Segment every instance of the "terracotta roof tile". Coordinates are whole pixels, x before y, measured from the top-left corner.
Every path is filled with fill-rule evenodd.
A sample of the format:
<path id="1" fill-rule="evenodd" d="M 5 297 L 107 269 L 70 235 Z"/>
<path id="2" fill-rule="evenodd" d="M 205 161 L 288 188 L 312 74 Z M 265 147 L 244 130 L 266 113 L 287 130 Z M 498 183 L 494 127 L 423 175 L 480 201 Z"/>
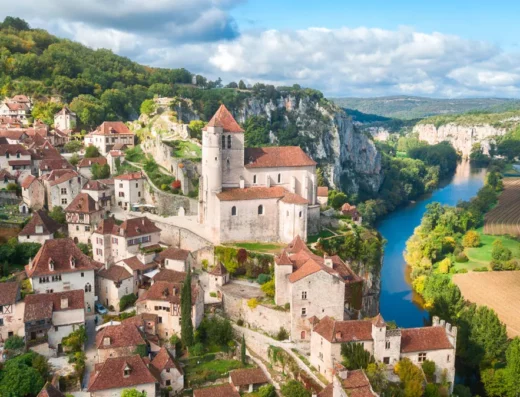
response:
<path id="1" fill-rule="evenodd" d="M 41 179 L 47 181 L 51 187 L 60 184 L 69 180 L 75 177 L 80 177 L 78 173 L 72 170 L 64 169 L 57 169 L 59 170 L 54 170 L 49 173 L 42 176 Z"/>
<path id="2" fill-rule="evenodd" d="M 21 187 L 26 189 L 37 179 L 36 177 L 32 175 L 28 175 L 22 182 Z"/>
<path id="3" fill-rule="evenodd" d="M 10 155 L 15 155 L 18 153 L 21 155 L 30 155 L 30 153 L 25 147 L 20 144 L 3 144 L 1 145 L 0 146 L 0 155 L 4 157 L 7 152 Z"/>
<path id="4" fill-rule="evenodd" d="M 208 127 L 218 127 L 223 128 L 224 132 L 236 133 L 240 133 L 245 132 L 238 124 L 227 108 L 222 104 L 209 122 L 204 128 L 203 130 L 206 131 Z"/>
<path id="5" fill-rule="evenodd" d="M 386 325 L 384 320 L 381 314 L 379 313 L 377 316 L 372 319 L 372 323 L 377 327 L 383 327 Z"/>
<path id="6" fill-rule="evenodd" d="M 122 143 L 116 143 L 112 148 L 113 151 L 119 151 L 127 149 L 128 146 L 126 144 Z"/>
<path id="7" fill-rule="evenodd" d="M 122 323 L 117 325 L 110 325 L 106 326 L 99 331 L 96 336 L 96 345 L 97 349 L 110 349 L 143 345 L 146 343 L 137 327 L 135 325 L 127 323 Z M 109 344 L 105 344 L 105 338 L 108 338 Z"/>
<path id="8" fill-rule="evenodd" d="M 37 396 L 38 397 L 65 397 L 65 395 L 54 386 L 51 383 L 47 382 L 43 388 Z"/>
<path id="9" fill-rule="evenodd" d="M 446 334 L 444 327 L 434 326 L 436 327 L 430 327 L 406 329 L 401 329 L 401 352 L 405 353 L 412 352 L 423 352 L 433 350 L 452 349 L 453 347 Z"/>
<path id="10" fill-rule="evenodd" d="M 125 220 L 118 228 L 118 234 L 120 234 L 120 230 L 123 230 L 123 235 L 126 237 L 135 237 L 140 236 L 146 234 L 156 233 L 162 231 L 153 222 L 146 217 L 141 217 L 139 218 L 133 218 Z"/>
<path id="11" fill-rule="evenodd" d="M 252 384 L 260 384 L 269 383 L 269 380 L 261 368 L 256 368 L 252 369 L 240 369 L 234 370 L 230 372 L 231 382 L 234 386 L 244 386 Z"/>
<path id="12" fill-rule="evenodd" d="M 93 158 L 84 158 L 79 162 L 78 167 L 81 168 L 90 167 L 94 164 L 105 165 L 107 164 L 107 161 L 105 157 L 95 157 Z"/>
<path id="13" fill-rule="evenodd" d="M 84 185 L 82 189 L 84 190 L 97 191 L 107 190 L 108 188 L 108 186 L 107 186 L 98 180 L 90 180 Z"/>
<path id="14" fill-rule="evenodd" d="M 15 140 L 19 141 L 23 139 L 23 137 L 27 137 L 27 135 L 24 130 L 0 130 L 0 137 L 4 137 L 11 140 Z M 1 153 L 1 148 L 0 150 L 0 155 Z"/>
<path id="15" fill-rule="evenodd" d="M 177 260 L 182 261 L 186 261 L 190 255 L 190 251 L 178 248 L 172 247 L 170 247 L 165 250 L 159 253 L 158 255 L 159 259 L 161 262 L 165 259 Z"/>
<path id="16" fill-rule="evenodd" d="M 119 121 L 111 122 L 106 121 L 99 125 L 96 130 L 91 133 L 94 135 L 101 135 L 122 134 L 133 134 L 124 123 Z"/>
<path id="17" fill-rule="evenodd" d="M 313 332 L 315 332 L 331 343 L 341 343 L 359 341 L 367 341 L 372 340 L 372 325 L 371 321 L 361 320 L 337 321 L 330 317 L 326 316 L 314 328 Z"/>
<path id="18" fill-rule="evenodd" d="M 67 207 L 64 212 L 69 212 L 87 214 L 97 212 L 101 212 L 102 210 L 97 204 L 95 200 L 87 193 L 79 193 Z"/>
<path id="19" fill-rule="evenodd" d="M 129 180 L 144 179 L 144 177 L 142 173 L 140 172 L 132 172 L 134 173 L 130 173 L 124 174 L 114 177 L 114 180 Z"/>
<path id="20" fill-rule="evenodd" d="M 127 269 L 126 270 L 123 266 L 113 265 L 109 269 L 103 268 L 98 271 L 97 275 L 102 278 L 108 279 L 117 282 L 133 277 Z"/>
<path id="21" fill-rule="evenodd" d="M 54 159 L 45 159 L 40 162 L 39 169 L 42 171 L 61 169 L 73 169 L 73 166 L 65 159 L 58 159 L 52 158 Z"/>
<path id="22" fill-rule="evenodd" d="M 84 254 L 70 238 L 46 240 L 31 263 L 24 267 L 28 277 L 37 277 L 39 276 L 98 269 L 102 267 L 102 264 L 93 260 Z M 50 265 L 51 259 L 54 264 L 54 270 L 50 270 Z"/>
<path id="23" fill-rule="evenodd" d="M 321 186 L 317 188 L 317 196 L 320 197 L 328 197 L 328 187 L 325 187 Z"/>
<path id="24" fill-rule="evenodd" d="M 18 282 L 4 282 L 0 284 L 0 306 L 7 305 L 11 305 L 15 303 L 19 298 L 19 286 Z"/>
<path id="25" fill-rule="evenodd" d="M 219 276 L 224 276 L 222 275 L 228 274 L 228 272 L 225 266 L 219 261 L 208 273 L 212 275 Z"/>
<path id="26" fill-rule="evenodd" d="M 240 397 L 240 395 L 232 385 L 228 383 L 212 386 L 201 389 L 197 389 L 193 390 L 193 397 Z"/>
<path id="27" fill-rule="evenodd" d="M 162 281 L 157 281 L 147 290 L 146 290 L 144 294 L 139 297 L 138 302 L 148 300 L 152 300 L 169 302 L 175 304 L 180 304 L 180 298 L 182 286 L 182 283 L 177 283 Z M 196 302 L 199 291 L 199 289 L 196 284 L 192 284 L 192 306 Z"/>
<path id="28" fill-rule="evenodd" d="M 365 374 L 363 370 L 353 370 L 348 372 L 347 379 L 343 380 L 343 387 L 347 392 L 350 397 L 373 397 L 374 395 L 371 390 L 369 381 Z"/>
<path id="29" fill-rule="evenodd" d="M 151 365 L 156 368 L 160 372 L 166 369 L 177 369 L 183 375 L 183 371 L 180 366 L 175 360 L 164 346 L 163 346 L 151 362 Z"/>
<path id="30" fill-rule="evenodd" d="M 84 300 L 84 290 L 73 290 L 71 291 L 67 291 L 52 293 L 28 295 L 25 298 L 24 322 L 34 321 L 44 319 L 51 318 L 54 311 L 63 311 L 83 309 L 85 305 Z M 63 298 L 67 298 L 67 307 L 62 306 Z"/>
<path id="31" fill-rule="evenodd" d="M 308 204 L 308 201 L 302 197 L 292 193 L 280 186 L 276 186 L 272 187 L 259 187 L 237 188 L 225 189 L 216 196 L 222 201 L 238 201 L 245 200 L 268 199 L 282 199 L 284 202 L 296 204 Z"/>
<path id="32" fill-rule="evenodd" d="M 138 354 L 133 356 L 113 358 L 108 358 L 91 377 L 88 388 L 89 392 L 120 388 L 136 388 L 140 385 L 157 383 L 157 379 L 153 376 L 142 358 Z M 131 371 L 126 377 L 124 373 L 126 367 Z"/>
<path id="33" fill-rule="evenodd" d="M 291 167 L 314 166 L 318 163 L 313 160 L 298 146 L 287 146 L 285 147 L 274 147 L 252 148 L 246 148 L 244 154 L 245 168 L 272 168 Z"/>
<path id="34" fill-rule="evenodd" d="M 31 164 L 31 160 L 10 160 L 12 161 L 8 161 L 9 166 L 30 166 Z"/>
<path id="35" fill-rule="evenodd" d="M 152 261 L 152 262 L 145 264 L 143 264 L 136 256 L 132 256 L 134 257 L 127 258 L 117 263 L 124 263 L 134 271 L 139 270 L 143 271 L 145 270 L 152 269 L 158 266 L 158 263 Z"/>
<path id="36" fill-rule="evenodd" d="M 333 397 L 334 388 L 334 384 L 333 383 L 329 383 L 323 390 L 318 393 L 317 397 Z"/>
<path id="37" fill-rule="evenodd" d="M 62 225 L 53 220 L 44 210 L 39 210 L 34 212 L 31 219 L 22 230 L 19 234 L 20 236 L 43 235 L 49 235 L 54 233 L 60 229 Z M 38 226 L 42 226 L 42 231 L 39 233 L 37 233 L 36 228 Z"/>
<path id="38" fill-rule="evenodd" d="M 16 180 L 16 177 L 12 176 L 7 170 L 3 169 L 1 169 L 0 172 L 0 179 L 5 180 L 3 179 L 12 180 Z"/>
<path id="39" fill-rule="evenodd" d="M 168 269 L 163 269 L 153 277 L 154 282 L 163 281 L 165 281 L 175 283 L 181 283 L 185 280 L 186 276 L 186 272 L 181 272 Z"/>

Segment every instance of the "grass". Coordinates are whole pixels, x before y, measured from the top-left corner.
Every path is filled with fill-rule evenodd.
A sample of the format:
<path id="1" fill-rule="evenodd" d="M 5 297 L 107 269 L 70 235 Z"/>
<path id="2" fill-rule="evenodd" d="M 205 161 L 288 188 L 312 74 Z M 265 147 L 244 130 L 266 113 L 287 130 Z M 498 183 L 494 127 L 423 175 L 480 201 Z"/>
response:
<path id="1" fill-rule="evenodd" d="M 146 155 L 142 150 L 142 149 L 139 145 L 132 148 L 127 149 L 125 152 L 125 159 L 133 163 L 140 163 L 140 164 L 144 163 L 146 159 Z"/>
<path id="2" fill-rule="evenodd" d="M 230 371 L 236 369 L 244 367 L 240 361 L 236 360 L 226 360 L 224 359 L 220 360 L 216 359 L 211 361 L 205 362 L 195 365 L 187 365 L 185 368 L 185 374 L 188 380 L 188 384 L 193 385 L 228 377 Z"/>
<path id="3" fill-rule="evenodd" d="M 165 141 L 163 142 L 174 149 L 173 153 L 174 157 L 182 158 L 195 159 L 201 158 L 202 154 L 202 149 L 197 145 L 189 141 L 182 141 L 177 140 L 173 141 Z"/>
<path id="4" fill-rule="evenodd" d="M 512 163 L 508 163 L 505 167 L 502 173 L 507 176 L 520 176 L 520 172 L 518 171 L 514 168 Z"/>
<path id="5" fill-rule="evenodd" d="M 254 242 L 256 243 L 250 242 L 252 243 L 240 243 L 228 244 L 226 245 L 238 248 L 242 248 L 247 250 L 261 253 L 265 253 L 269 254 L 278 253 L 284 248 L 284 244 L 268 243 L 260 243 Z"/>
<path id="6" fill-rule="evenodd" d="M 308 236 L 307 243 L 310 244 L 317 242 L 319 238 L 325 238 L 334 236 L 335 234 L 330 231 L 331 230 L 325 229 L 323 230 L 322 230 L 317 234 L 316 235 Z"/>

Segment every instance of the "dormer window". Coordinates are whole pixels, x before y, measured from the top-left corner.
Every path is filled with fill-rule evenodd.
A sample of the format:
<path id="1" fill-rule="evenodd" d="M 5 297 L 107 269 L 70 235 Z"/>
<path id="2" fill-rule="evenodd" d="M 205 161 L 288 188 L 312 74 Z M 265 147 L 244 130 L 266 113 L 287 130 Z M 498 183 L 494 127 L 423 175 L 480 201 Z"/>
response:
<path id="1" fill-rule="evenodd" d="M 51 258 L 49 261 L 49 269 L 50 271 L 54 271 L 54 267 L 55 263 Z"/>
<path id="2" fill-rule="evenodd" d="M 336 338 L 337 340 L 341 340 L 342 336 L 342 334 L 339 330 L 337 333 L 336 331 Z"/>
<path id="3" fill-rule="evenodd" d="M 124 376 L 125 378 L 130 376 L 131 370 L 129 366 L 127 365 L 129 364 L 127 364 L 124 369 Z"/>
<path id="4" fill-rule="evenodd" d="M 72 256 L 70 259 L 70 264 L 71 268 L 73 268 L 74 269 L 76 265 L 76 261 L 75 257 Z"/>
<path id="5" fill-rule="evenodd" d="M 103 340 L 103 345 L 105 346 L 109 346 L 110 344 L 110 337 L 104 337 Z"/>

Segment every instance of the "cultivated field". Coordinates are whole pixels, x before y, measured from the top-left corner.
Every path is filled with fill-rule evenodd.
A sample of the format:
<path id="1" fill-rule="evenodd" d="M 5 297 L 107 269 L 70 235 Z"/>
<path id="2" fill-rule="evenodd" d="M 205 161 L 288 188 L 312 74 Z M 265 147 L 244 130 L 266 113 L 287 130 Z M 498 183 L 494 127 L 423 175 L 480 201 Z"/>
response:
<path id="1" fill-rule="evenodd" d="M 464 298 L 469 301 L 478 305 L 486 306 L 495 310 L 499 318 L 507 327 L 508 337 L 520 336 L 520 307 L 517 302 L 520 302 L 520 271 L 501 271 L 499 272 L 472 272 L 464 274 L 455 274 L 452 281 L 459 287 Z"/>
<path id="2" fill-rule="evenodd" d="M 498 205 L 486 214 L 484 225 L 484 233 L 494 235 L 503 235 L 520 236 L 520 178 L 503 178 L 504 190 L 500 195 Z"/>

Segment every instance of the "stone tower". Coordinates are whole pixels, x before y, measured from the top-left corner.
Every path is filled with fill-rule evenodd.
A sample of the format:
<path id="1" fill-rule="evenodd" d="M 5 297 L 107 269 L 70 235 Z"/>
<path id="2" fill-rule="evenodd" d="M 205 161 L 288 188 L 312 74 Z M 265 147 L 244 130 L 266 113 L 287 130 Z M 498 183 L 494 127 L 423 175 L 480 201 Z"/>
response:
<path id="1" fill-rule="evenodd" d="M 76 114 L 69 109 L 65 106 L 59 112 L 55 114 L 54 119 L 54 127 L 61 131 L 70 130 L 74 130 L 76 127 L 77 119 Z"/>

